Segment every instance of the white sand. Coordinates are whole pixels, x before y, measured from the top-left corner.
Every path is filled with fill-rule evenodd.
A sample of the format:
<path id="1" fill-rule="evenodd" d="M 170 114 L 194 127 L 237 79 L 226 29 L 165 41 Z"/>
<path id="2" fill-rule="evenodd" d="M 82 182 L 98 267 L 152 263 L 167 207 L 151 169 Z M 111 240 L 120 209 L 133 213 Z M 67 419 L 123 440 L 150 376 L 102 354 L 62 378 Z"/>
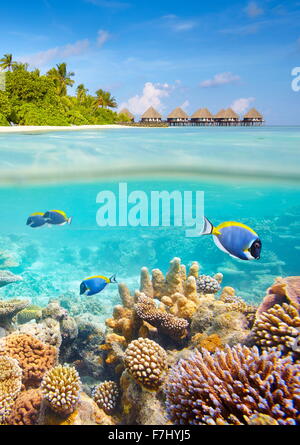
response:
<path id="1" fill-rule="evenodd" d="M 93 125 L 71 126 L 0 126 L 0 133 L 26 133 L 52 131 L 70 131 L 91 130 L 107 129 L 118 128 L 140 128 L 138 127 L 134 127 L 122 125 L 112 124 L 110 125 Z"/>

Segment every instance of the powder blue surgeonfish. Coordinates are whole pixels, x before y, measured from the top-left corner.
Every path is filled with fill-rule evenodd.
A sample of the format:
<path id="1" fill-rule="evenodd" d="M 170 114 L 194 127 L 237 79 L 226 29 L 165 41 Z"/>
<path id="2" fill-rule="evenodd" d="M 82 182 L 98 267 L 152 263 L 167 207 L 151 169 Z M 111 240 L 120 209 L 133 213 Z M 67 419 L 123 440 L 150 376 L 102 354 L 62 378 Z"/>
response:
<path id="1" fill-rule="evenodd" d="M 71 224 L 72 220 L 71 216 L 70 218 L 69 218 L 64 211 L 58 210 L 52 210 L 44 213 L 44 217 L 47 221 L 48 224 L 55 225 L 59 225 L 61 226 L 67 224 Z"/>
<path id="2" fill-rule="evenodd" d="M 215 227 L 212 224 L 208 219 L 204 217 L 204 222 L 205 222 L 203 231 L 201 235 L 212 234 L 214 242 L 218 248 L 233 257 L 243 260 L 252 260 L 260 258 L 262 244 L 260 239 L 256 232 L 255 232 L 249 227 L 241 223 L 232 221 L 224 222 Z"/>
<path id="3" fill-rule="evenodd" d="M 47 225 L 47 221 L 44 217 L 44 213 L 42 212 L 34 212 L 36 213 L 32 213 L 28 218 L 26 224 L 27 225 L 33 228 L 38 228 Z"/>
<path id="4" fill-rule="evenodd" d="M 86 294 L 84 295 L 90 296 L 96 294 L 100 292 L 110 283 L 117 283 L 116 279 L 114 275 L 109 278 L 104 276 L 98 275 L 100 276 L 95 276 L 87 278 L 88 279 L 83 280 L 80 286 L 80 295 Z"/>

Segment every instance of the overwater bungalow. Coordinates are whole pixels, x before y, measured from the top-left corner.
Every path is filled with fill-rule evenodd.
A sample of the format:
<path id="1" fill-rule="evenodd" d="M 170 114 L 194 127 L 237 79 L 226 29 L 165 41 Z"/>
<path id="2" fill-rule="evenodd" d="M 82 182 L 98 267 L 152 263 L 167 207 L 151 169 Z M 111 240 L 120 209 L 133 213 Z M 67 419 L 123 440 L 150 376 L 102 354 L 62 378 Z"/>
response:
<path id="1" fill-rule="evenodd" d="M 242 122 L 240 123 L 245 126 L 262 125 L 262 124 L 264 121 L 262 114 L 258 112 L 255 108 L 252 108 L 245 114 Z"/>
<path id="2" fill-rule="evenodd" d="M 238 114 L 234 112 L 231 108 L 227 108 L 229 109 L 226 109 L 222 116 L 223 124 L 228 126 L 237 125 L 239 124 L 239 118 Z"/>
<path id="3" fill-rule="evenodd" d="M 214 121 L 213 116 L 207 108 L 199 108 L 191 117 L 191 124 L 194 125 L 198 125 L 203 126 L 212 125 Z"/>
<path id="4" fill-rule="evenodd" d="M 184 125 L 188 124 L 189 120 L 189 118 L 187 114 L 179 107 L 177 107 L 168 115 L 167 120 L 170 126 L 171 125 L 176 125 L 174 126 L 180 125 Z"/>
<path id="5" fill-rule="evenodd" d="M 217 114 L 213 116 L 214 124 L 215 125 L 223 125 L 223 121 L 224 117 L 225 109 L 221 109 Z"/>
<path id="6" fill-rule="evenodd" d="M 157 111 L 151 106 L 146 111 L 141 117 L 141 122 L 144 123 L 155 123 L 160 122 L 162 121 L 162 117 L 160 113 Z"/>
<path id="7" fill-rule="evenodd" d="M 124 108 L 117 114 L 122 115 L 126 115 L 130 121 L 131 122 L 133 123 L 134 121 L 134 115 L 126 108 Z"/>

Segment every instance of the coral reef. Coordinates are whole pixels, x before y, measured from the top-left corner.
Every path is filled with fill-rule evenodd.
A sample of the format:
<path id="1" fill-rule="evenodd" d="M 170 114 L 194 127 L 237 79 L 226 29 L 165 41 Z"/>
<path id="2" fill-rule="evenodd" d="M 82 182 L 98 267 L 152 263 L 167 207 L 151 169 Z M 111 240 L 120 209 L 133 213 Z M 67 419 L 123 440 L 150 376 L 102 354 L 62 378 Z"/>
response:
<path id="1" fill-rule="evenodd" d="M 300 317 L 299 312 L 294 304 L 281 303 L 283 305 L 276 304 L 266 311 L 262 312 L 255 321 L 253 328 L 253 339 L 255 344 L 259 345 L 263 350 L 271 347 L 278 347 L 285 355 L 291 353 L 296 360 L 300 358 L 300 345 L 298 345 L 298 340 L 300 333 Z"/>
<path id="2" fill-rule="evenodd" d="M 19 394 L 15 401 L 12 409 L 9 415 L 6 420 L 6 423 L 10 425 L 34 425 L 38 424 L 38 419 L 42 401 L 42 395 L 39 389 L 29 389 L 31 390 L 24 391 Z"/>
<path id="3" fill-rule="evenodd" d="M 132 341 L 126 349 L 124 361 L 127 369 L 131 376 L 140 384 L 145 388 L 152 391 L 157 391 L 163 382 L 167 368 L 167 355 L 164 349 L 152 340 L 145 338 L 139 338 L 139 339 Z"/>
<path id="4" fill-rule="evenodd" d="M 264 414 L 270 416 L 282 425 L 300 423 L 300 384 L 299 379 L 300 365 L 293 364 L 291 357 L 281 358 L 280 352 L 275 350 L 265 351 L 260 355 L 256 347 L 250 348 L 239 345 L 232 348 L 226 346 L 224 351 L 218 351 L 212 355 L 206 349 L 201 352 L 196 350 L 188 359 L 179 361 L 170 372 L 168 380 L 165 386 L 167 410 L 171 420 L 176 424 L 246 424 L 245 416 L 249 418 L 254 415 Z"/>
<path id="5" fill-rule="evenodd" d="M 276 304 L 282 305 L 282 303 L 293 303 L 296 308 L 300 310 L 300 276 L 293 276 L 284 278 L 280 277 L 276 278 L 275 282 L 267 290 L 267 292 L 262 302 L 258 308 L 256 316 L 258 317 L 264 312 L 268 310 Z"/>
<path id="6" fill-rule="evenodd" d="M 168 335 L 173 338 L 177 339 L 181 339 L 187 336 L 189 323 L 185 319 L 177 317 L 169 313 L 163 311 L 157 308 L 153 299 L 141 294 L 138 298 L 137 303 L 134 307 L 138 317 L 143 320 L 146 321 L 158 329 L 158 331 Z"/>
<path id="7" fill-rule="evenodd" d="M 42 308 L 38 306 L 34 305 L 29 305 L 24 309 L 20 311 L 17 315 L 17 320 L 18 324 L 24 324 L 29 322 L 32 320 L 40 320 L 42 317 Z"/>
<path id="8" fill-rule="evenodd" d="M 103 409 L 106 414 L 112 414 L 116 410 L 120 395 L 119 387 L 115 382 L 111 381 L 105 381 L 100 384 L 94 389 L 93 394 L 93 400 L 97 403 L 98 407 Z"/>
<path id="9" fill-rule="evenodd" d="M 59 365 L 49 370 L 44 376 L 41 385 L 42 395 L 54 412 L 60 415 L 65 416 L 69 415 L 74 412 L 78 404 L 79 398 L 79 394 L 81 386 L 81 382 L 78 373 L 74 367 Z"/>
<path id="10" fill-rule="evenodd" d="M 12 299 L 10 300 L 0 300 L 0 326 L 7 330 L 11 330 L 12 328 L 12 320 L 15 315 L 20 311 L 24 309 L 25 307 L 29 305 L 29 301 L 27 300 Z"/>
<path id="11" fill-rule="evenodd" d="M 62 341 L 62 337 L 60 329 L 60 325 L 59 322 L 51 318 L 46 318 L 48 319 L 42 320 L 38 323 L 33 321 L 23 324 L 19 325 L 17 330 L 13 333 L 21 333 L 30 335 L 37 338 L 43 343 L 56 347 L 58 349 L 60 348 Z"/>
<path id="12" fill-rule="evenodd" d="M 7 270 L 0 270 L 0 288 L 12 283 L 19 282 L 17 281 L 22 281 L 23 279 L 21 276 L 13 274 L 13 273 Z"/>
<path id="13" fill-rule="evenodd" d="M 23 372 L 22 381 L 26 388 L 27 389 L 38 387 L 46 371 L 53 367 L 55 365 L 57 358 L 57 349 L 52 346 L 43 343 L 33 336 L 26 334 L 10 334 L 10 335 L 0 339 L 0 355 L 7 355 L 17 360 Z"/>
<path id="14" fill-rule="evenodd" d="M 220 289 L 220 283 L 215 278 L 208 276 L 204 275 L 200 275 L 196 280 L 197 292 L 200 294 L 212 294 L 217 293 Z"/>
<path id="15" fill-rule="evenodd" d="M 18 364 L 17 360 L 8 356 L 0 356 L 0 424 L 4 422 L 9 414 L 12 408 L 14 401 L 21 389 L 22 381 L 22 371 Z"/>

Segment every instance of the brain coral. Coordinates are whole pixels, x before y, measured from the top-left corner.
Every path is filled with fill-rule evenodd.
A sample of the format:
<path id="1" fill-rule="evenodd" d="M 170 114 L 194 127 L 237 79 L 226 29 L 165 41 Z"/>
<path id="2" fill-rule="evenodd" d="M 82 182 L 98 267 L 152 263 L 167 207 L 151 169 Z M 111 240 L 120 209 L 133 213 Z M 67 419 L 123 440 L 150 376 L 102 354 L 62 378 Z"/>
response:
<path id="1" fill-rule="evenodd" d="M 256 320 L 253 327 L 254 336 L 254 340 L 256 344 L 263 348 L 278 347 L 285 353 L 292 352 L 295 358 L 300 358 L 300 345 L 296 344 L 300 334 L 300 318 L 299 313 L 295 306 L 292 304 L 283 303 L 282 306 L 277 304 L 261 314 Z"/>
<path id="2" fill-rule="evenodd" d="M 17 360 L 14 359 L 8 356 L 1 356 L 0 359 L 0 424 L 4 421 L 9 414 L 14 402 L 14 401 L 21 389 L 22 375 L 22 371 L 18 364 Z"/>
<path id="3" fill-rule="evenodd" d="M 114 412 L 117 406 L 120 394 L 118 386 L 115 382 L 111 381 L 105 381 L 96 387 L 93 392 L 93 400 L 97 403 L 98 407 L 103 409 L 106 414 L 110 414 Z"/>
<path id="4" fill-rule="evenodd" d="M 43 343 L 33 336 L 26 334 L 12 334 L 8 336 L 0 339 L 0 355 L 8 355 L 13 358 L 17 359 L 23 371 L 23 378 L 22 380 L 27 389 L 39 386 L 45 372 L 55 364 L 57 359 L 57 349 L 52 346 Z"/>
<path id="5" fill-rule="evenodd" d="M 187 329 L 189 325 L 188 321 L 182 318 L 179 318 L 169 313 L 161 311 L 156 307 L 155 303 L 152 298 L 150 298 L 143 294 L 141 294 L 135 307 L 136 312 L 138 317 L 156 327 L 161 331 L 173 338 L 178 339 L 183 338 L 187 336 Z"/>
<path id="6" fill-rule="evenodd" d="M 197 292 L 201 294 L 212 294 L 218 292 L 220 289 L 220 285 L 218 281 L 214 278 L 210 276 L 202 275 L 200 275 L 198 279 L 197 277 L 196 283 L 197 287 Z"/>
<path id="7" fill-rule="evenodd" d="M 258 349 L 239 345 L 232 348 L 226 347 L 224 351 L 218 351 L 212 355 L 206 349 L 201 353 L 196 350 L 188 359 L 179 361 L 172 369 L 165 389 L 167 410 L 171 420 L 176 424 L 247 424 L 247 419 L 256 414 L 264 414 L 270 416 L 280 424 L 300 424 L 300 383 L 299 379 L 300 365 L 293 364 L 291 357 L 280 358 L 280 352 L 276 350 L 264 351 L 260 356 Z"/>
<path id="8" fill-rule="evenodd" d="M 14 425 L 34 425 L 38 423 L 38 418 L 42 400 L 42 396 L 39 389 L 29 389 L 31 390 L 21 392 L 16 399 L 13 407 L 10 414 L 7 419 L 7 424 Z"/>
<path id="9" fill-rule="evenodd" d="M 127 348 L 125 352 L 125 366 L 133 378 L 146 389 L 154 391 L 158 390 L 163 381 L 164 375 L 167 369 L 167 354 L 163 348 L 155 342 L 146 338 L 139 338 L 139 339 L 132 341 Z"/>
<path id="10" fill-rule="evenodd" d="M 41 389 L 42 393 L 52 410 L 61 415 L 65 416 L 74 412 L 78 404 L 79 398 L 79 394 L 81 386 L 81 382 L 78 373 L 74 367 L 58 365 L 47 372 L 42 380 Z"/>

